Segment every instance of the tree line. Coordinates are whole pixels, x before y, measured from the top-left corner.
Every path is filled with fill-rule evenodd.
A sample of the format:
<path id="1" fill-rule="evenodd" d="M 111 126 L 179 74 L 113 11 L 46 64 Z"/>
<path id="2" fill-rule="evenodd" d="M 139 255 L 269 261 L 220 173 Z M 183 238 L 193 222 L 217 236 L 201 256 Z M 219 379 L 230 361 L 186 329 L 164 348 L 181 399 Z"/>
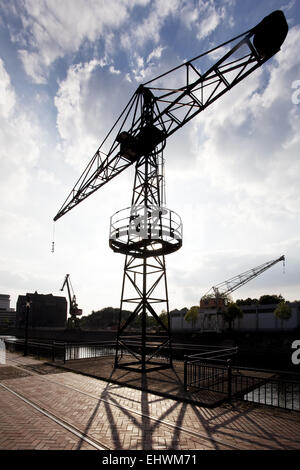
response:
<path id="1" fill-rule="evenodd" d="M 225 320 L 228 324 L 230 330 L 233 321 L 237 318 L 242 318 L 243 313 L 240 307 L 247 305 L 256 305 L 277 304 L 274 314 L 280 319 L 285 320 L 289 319 L 291 315 L 291 309 L 289 303 L 280 295 L 264 295 L 257 299 L 255 298 L 237 299 L 234 303 L 230 298 L 222 311 Z M 117 330 L 119 322 L 119 308 L 109 307 L 105 307 L 81 318 L 80 323 L 80 327 L 88 329 L 110 329 Z M 195 323 L 199 315 L 200 309 L 199 305 L 195 305 L 189 308 L 185 307 L 179 310 L 177 309 L 170 311 L 170 315 L 178 313 L 183 314 L 186 321 Z M 150 330 L 161 330 L 162 328 L 152 315 L 147 315 L 146 322 L 146 328 Z M 137 315 L 130 325 L 130 329 L 139 329 L 141 325 L 141 315 Z M 167 311 L 163 310 L 159 315 L 160 320 L 167 326 L 168 320 Z M 133 312 L 128 310 L 122 310 L 122 322 L 124 323 Z"/>
<path id="2" fill-rule="evenodd" d="M 100 310 L 94 311 L 89 315 L 82 317 L 80 321 L 80 327 L 87 329 L 112 329 L 114 330 L 118 328 L 119 320 L 119 315 L 120 309 L 112 307 L 105 307 Z M 156 320 L 152 316 L 148 315 L 146 319 L 146 328 L 151 329 L 158 328 L 158 324 Z M 141 315 L 137 315 L 134 320 L 130 324 L 130 328 L 134 330 L 135 329 L 139 329 L 141 326 Z M 133 312 L 128 310 L 123 310 L 122 313 L 121 325 L 125 322 Z M 167 312 L 163 310 L 159 315 L 160 320 L 167 326 Z"/>

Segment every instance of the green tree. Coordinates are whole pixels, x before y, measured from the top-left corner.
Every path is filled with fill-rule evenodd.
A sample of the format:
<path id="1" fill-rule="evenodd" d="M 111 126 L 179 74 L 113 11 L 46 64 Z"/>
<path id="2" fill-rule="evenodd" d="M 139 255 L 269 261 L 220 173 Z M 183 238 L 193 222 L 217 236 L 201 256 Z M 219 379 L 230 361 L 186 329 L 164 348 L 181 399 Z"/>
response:
<path id="1" fill-rule="evenodd" d="M 239 306 L 248 305 L 258 304 L 259 303 L 258 299 L 254 299 L 247 297 L 249 298 L 243 299 L 237 299 L 235 303 Z"/>
<path id="2" fill-rule="evenodd" d="M 162 322 L 166 327 L 167 329 L 168 327 L 168 315 L 167 311 L 163 309 L 159 315 L 159 317 Z"/>
<path id="3" fill-rule="evenodd" d="M 224 318 L 227 323 L 228 323 L 229 329 L 230 331 L 232 328 L 232 322 L 237 318 L 242 318 L 243 314 L 242 310 L 240 308 L 236 303 L 232 302 L 230 302 L 227 306 L 224 312 Z"/>
<path id="4" fill-rule="evenodd" d="M 292 312 L 289 303 L 283 301 L 279 303 L 274 312 L 275 316 L 281 320 L 286 320 L 290 319 Z"/>
<path id="5" fill-rule="evenodd" d="M 262 304 L 279 304 L 280 302 L 284 302 L 285 300 L 281 295 L 277 295 L 273 294 L 275 295 L 264 295 L 259 298 L 259 303 Z"/>
<path id="6" fill-rule="evenodd" d="M 200 307 L 198 306 L 192 306 L 187 312 L 184 317 L 184 318 L 187 322 L 191 322 L 192 323 L 192 327 L 194 327 L 199 314 L 199 311 Z"/>
<path id="7" fill-rule="evenodd" d="M 117 328 L 119 317 L 119 308 L 106 307 L 102 309 L 97 311 L 93 310 L 91 314 L 87 316 L 81 317 L 80 325 L 83 328 L 94 330 L 95 329 L 104 329 L 113 327 Z M 122 319 L 127 319 L 131 312 L 129 311 L 123 311 Z"/>

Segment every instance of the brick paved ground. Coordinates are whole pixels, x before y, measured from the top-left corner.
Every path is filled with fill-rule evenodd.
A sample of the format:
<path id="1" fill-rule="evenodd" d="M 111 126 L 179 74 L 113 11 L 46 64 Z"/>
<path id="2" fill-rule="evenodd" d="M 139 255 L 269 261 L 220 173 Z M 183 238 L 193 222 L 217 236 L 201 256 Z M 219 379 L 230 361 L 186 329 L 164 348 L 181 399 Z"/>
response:
<path id="1" fill-rule="evenodd" d="M 99 357 L 97 358 L 75 360 L 68 360 L 64 365 L 61 361 L 60 366 L 68 370 L 88 375 L 127 386 L 145 390 L 149 392 L 158 393 L 167 397 L 189 402 L 200 405 L 211 406 L 222 403 L 226 400 L 226 394 L 206 389 L 184 392 L 184 366 L 182 361 L 173 361 L 173 368 L 158 370 L 160 371 L 152 371 L 144 375 L 139 372 L 134 372 L 122 369 L 114 369 L 114 357 Z M 261 373 L 256 372 L 258 382 L 274 374 Z M 243 370 L 239 370 L 239 376 L 243 374 Z M 225 380 L 223 384 L 225 390 L 227 384 Z M 247 375 L 252 374 L 248 370 Z"/>
<path id="2" fill-rule="evenodd" d="M 236 403 L 217 407 L 212 409 L 193 405 L 145 391 L 127 387 L 122 384 L 112 383 L 45 365 L 41 361 L 8 353 L 6 365 L 0 367 L 0 449 L 92 449 L 90 445 L 24 402 L 1 386 L 3 384 L 84 434 L 110 449 L 142 449 L 146 450 L 161 449 L 184 450 L 207 449 L 300 449 L 300 413 Z M 17 368 L 14 359 L 26 366 L 26 371 Z"/>

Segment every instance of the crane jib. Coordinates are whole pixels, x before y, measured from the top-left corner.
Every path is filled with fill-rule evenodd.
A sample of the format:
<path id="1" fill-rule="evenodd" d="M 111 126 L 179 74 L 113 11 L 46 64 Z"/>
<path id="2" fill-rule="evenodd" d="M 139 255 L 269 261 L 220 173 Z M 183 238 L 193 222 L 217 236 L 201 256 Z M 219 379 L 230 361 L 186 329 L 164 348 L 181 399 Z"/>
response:
<path id="1" fill-rule="evenodd" d="M 142 156 L 155 151 L 161 151 L 166 143 L 166 139 L 208 106 L 241 81 L 280 50 L 288 32 L 288 25 L 282 11 L 277 10 L 265 17 L 262 21 L 249 31 L 223 44 L 227 44 L 235 39 L 242 38 L 235 46 L 203 74 L 199 74 L 197 80 L 192 83 L 188 81 L 174 90 L 156 97 L 150 89 L 156 78 L 140 86 L 103 142 L 109 141 L 107 137 L 114 139 L 107 154 L 107 158 L 98 164 L 94 156 L 74 187 L 69 196 L 53 220 L 57 220 L 113 178 L 122 172 Z M 249 51 L 249 57 L 237 63 L 232 62 L 224 67 L 224 62 L 243 44 L 247 44 Z M 194 58 L 162 75 L 166 77 L 182 67 L 193 69 L 193 63 Z M 117 134 L 113 137 L 112 131 L 123 115 L 125 116 Z M 137 106 L 139 95 L 143 98 L 143 108 L 140 115 Z M 208 96 L 200 98 L 194 94 L 199 86 L 199 93 L 204 96 L 206 90 L 211 90 Z M 229 78 L 234 69 L 237 73 L 235 77 L 231 82 Z M 185 106 L 188 110 L 183 117 L 179 113 Z M 135 106 L 134 117 L 130 118 L 131 107 Z"/>

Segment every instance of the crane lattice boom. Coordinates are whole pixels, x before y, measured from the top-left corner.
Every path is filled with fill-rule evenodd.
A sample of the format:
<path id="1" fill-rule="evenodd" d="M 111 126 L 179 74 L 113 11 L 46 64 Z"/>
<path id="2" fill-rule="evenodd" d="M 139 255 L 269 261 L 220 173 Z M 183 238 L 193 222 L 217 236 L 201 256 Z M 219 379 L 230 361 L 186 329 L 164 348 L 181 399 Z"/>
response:
<path id="1" fill-rule="evenodd" d="M 216 299 L 225 299 L 228 295 L 259 275 L 276 264 L 280 261 L 285 262 L 285 257 L 283 254 L 279 259 L 272 260 L 229 279 L 212 287 L 209 292 L 202 297 L 202 299 L 208 298 L 212 296 Z"/>
<path id="2" fill-rule="evenodd" d="M 257 26 L 217 47 L 206 53 L 200 55 L 140 86 L 134 94 L 110 131 L 94 155 L 54 219 L 57 220 L 101 187 L 142 157 L 148 154 L 156 148 L 165 146 L 166 139 L 259 67 L 278 52 L 287 34 L 288 28 L 284 15 L 281 11 L 275 11 L 261 21 Z M 235 44 L 213 65 L 207 67 L 207 59 L 212 60 L 209 54 L 231 44 Z M 151 100 L 152 106 L 152 119 L 144 120 L 144 104 Z M 207 71 L 202 72 L 203 67 Z"/>

